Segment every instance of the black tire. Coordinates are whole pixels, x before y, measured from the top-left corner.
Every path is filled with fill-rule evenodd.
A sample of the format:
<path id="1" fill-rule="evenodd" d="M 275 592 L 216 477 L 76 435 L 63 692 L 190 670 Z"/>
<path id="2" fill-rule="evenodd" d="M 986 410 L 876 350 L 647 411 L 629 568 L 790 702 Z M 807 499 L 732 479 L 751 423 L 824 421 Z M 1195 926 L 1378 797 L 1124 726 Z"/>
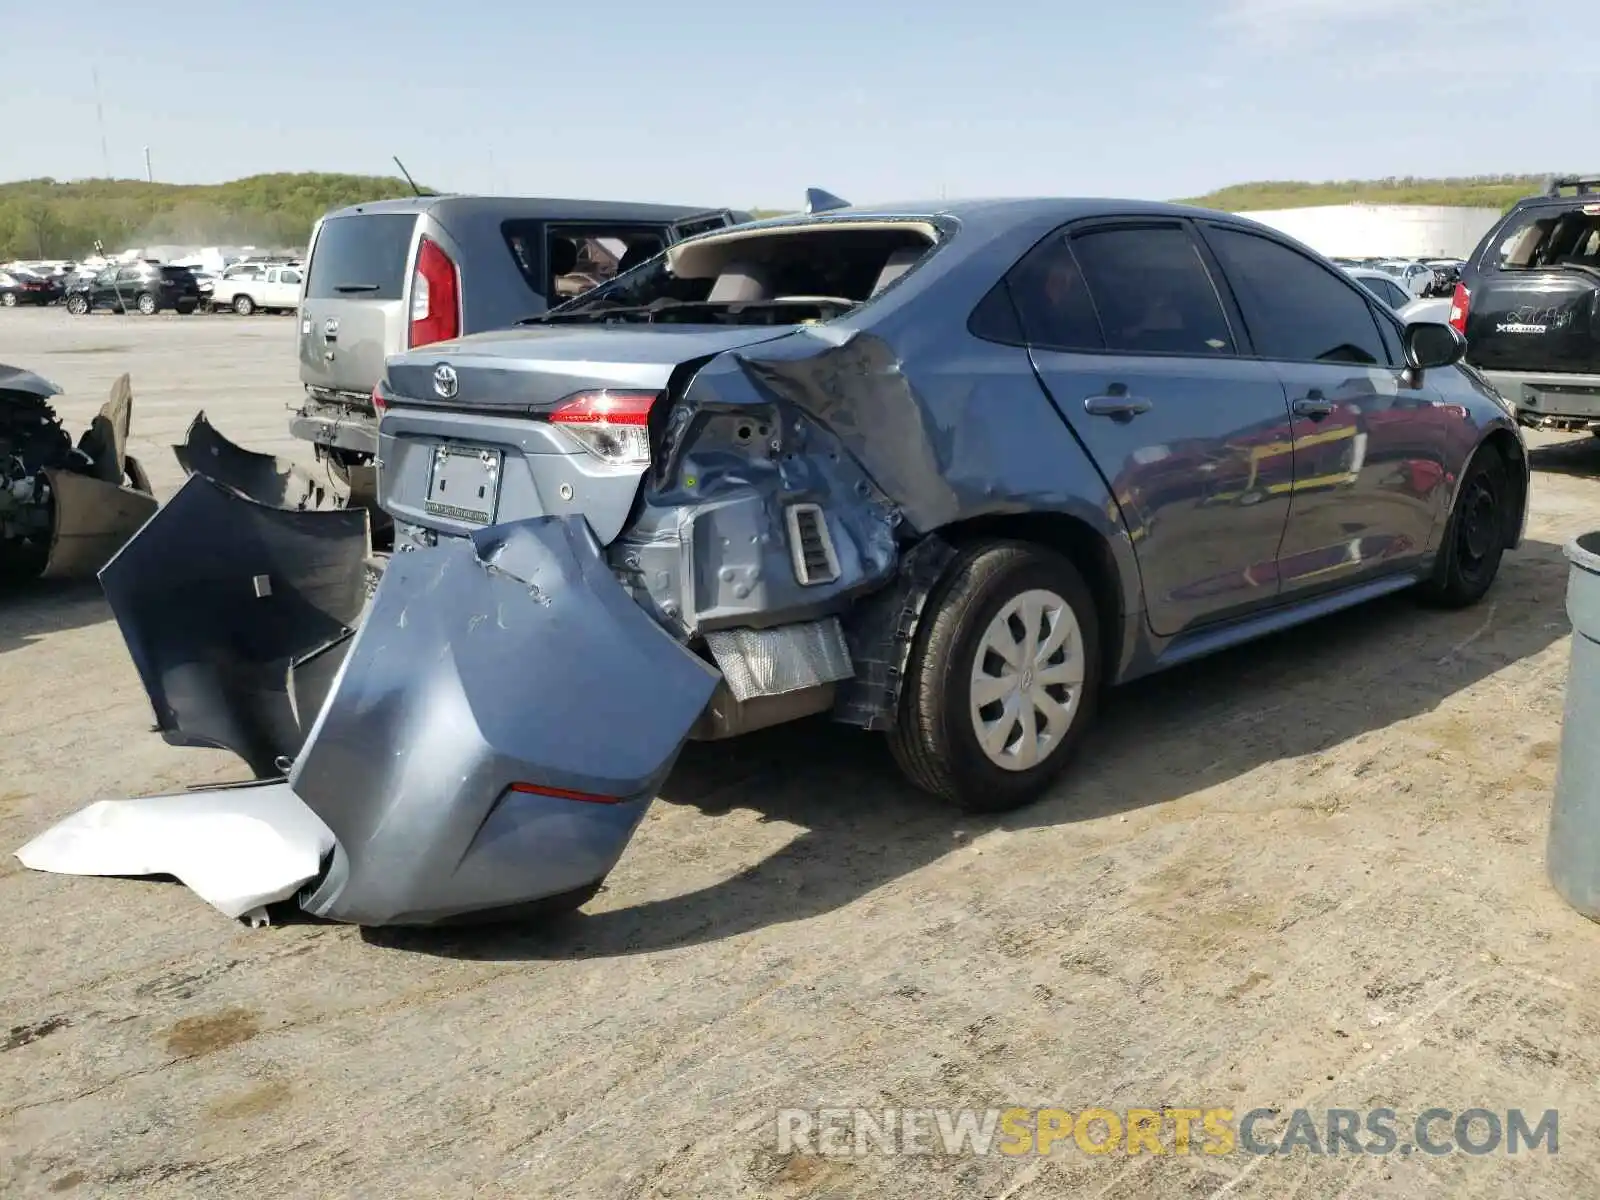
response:
<path id="1" fill-rule="evenodd" d="M 1443 608 L 1464 608 L 1479 602 L 1494 583 L 1505 548 L 1507 521 L 1506 506 L 1512 495 L 1504 460 L 1493 446 L 1482 446 L 1472 458 L 1461 480 L 1438 552 L 1433 577 L 1420 586 L 1419 595 L 1426 603 Z"/>
<path id="2" fill-rule="evenodd" d="M 15 308 L 18 304 L 18 299 L 16 293 L 8 291 L 0 295 L 0 303 L 9 308 Z"/>
<path id="3" fill-rule="evenodd" d="M 232 309 L 238 316 L 248 316 L 253 314 L 255 310 L 255 305 L 251 297 L 245 294 L 238 294 L 232 302 Z"/>
<path id="4" fill-rule="evenodd" d="M 190 302 L 180 302 L 175 305 L 175 310 L 177 314 L 186 316 L 191 315 L 196 311 L 197 304 Z"/>
<path id="5" fill-rule="evenodd" d="M 891 751 L 900 769 L 914 785 L 968 812 L 1004 812 L 1032 802 L 1063 772 L 1094 717 L 1102 673 L 1099 621 L 1092 594 L 1077 569 L 1063 556 L 1029 542 L 1005 541 L 971 547 L 958 558 L 930 599 L 909 654 L 895 730 L 889 734 Z M 981 746 L 971 703 L 972 677 L 987 630 L 1011 602 L 1033 590 L 1047 590 L 1066 602 L 1078 624 L 1078 646 L 1069 648 L 1081 655 L 1084 674 L 1065 730 L 1034 766 L 1014 770 L 996 764 Z M 1019 722 L 1007 733 L 1024 734 Z M 1031 707 L 1026 710 L 1030 721 L 1038 721 Z"/>
<path id="6" fill-rule="evenodd" d="M 139 313 L 146 316 L 154 315 L 159 312 L 160 306 L 159 299 L 153 294 L 146 292 L 140 294 L 136 300 L 136 308 Z"/>
<path id="7" fill-rule="evenodd" d="M 86 315 L 89 311 L 89 304 L 86 297 L 74 294 L 66 299 L 65 306 L 68 313 L 75 316 Z"/>

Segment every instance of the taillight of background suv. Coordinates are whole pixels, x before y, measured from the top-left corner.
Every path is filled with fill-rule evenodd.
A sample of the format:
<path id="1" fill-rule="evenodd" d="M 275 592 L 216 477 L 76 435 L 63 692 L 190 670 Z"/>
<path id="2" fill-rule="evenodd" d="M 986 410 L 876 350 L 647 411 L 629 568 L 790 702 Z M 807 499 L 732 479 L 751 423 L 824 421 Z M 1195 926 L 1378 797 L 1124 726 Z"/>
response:
<path id="1" fill-rule="evenodd" d="M 1448 323 L 1465 336 L 1467 319 L 1470 307 L 1470 292 L 1464 283 L 1458 282 L 1454 289 L 1449 312 Z"/>
<path id="2" fill-rule="evenodd" d="M 458 337 L 461 329 L 459 272 L 456 265 L 440 246 L 426 236 L 420 241 L 412 286 L 409 337 L 409 346 L 413 348 Z"/>

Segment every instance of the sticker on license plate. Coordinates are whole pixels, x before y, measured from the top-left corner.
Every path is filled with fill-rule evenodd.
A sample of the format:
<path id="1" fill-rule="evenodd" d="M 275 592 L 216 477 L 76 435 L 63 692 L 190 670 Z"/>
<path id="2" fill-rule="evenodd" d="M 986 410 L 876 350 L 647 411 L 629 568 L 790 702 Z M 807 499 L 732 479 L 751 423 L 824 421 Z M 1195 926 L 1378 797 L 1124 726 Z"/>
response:
<path id="1" fill-rule="evenodd" d="M 481 525 L 492 524 L 496 512 L 501 475 L 502 455 L 500 451 L 466 446 L 440 446 L 435 449 L 424 507 L 429 514 Z"/>

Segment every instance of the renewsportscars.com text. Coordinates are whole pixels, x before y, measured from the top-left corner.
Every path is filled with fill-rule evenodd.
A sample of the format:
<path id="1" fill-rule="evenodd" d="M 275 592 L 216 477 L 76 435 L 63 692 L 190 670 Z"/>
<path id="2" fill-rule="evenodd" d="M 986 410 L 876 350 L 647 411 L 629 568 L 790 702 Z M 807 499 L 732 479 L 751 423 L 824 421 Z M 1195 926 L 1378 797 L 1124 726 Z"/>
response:
<path id="1" fill-rule="evenodd" d="M 777 1153 L 849 1157 L 880 1154 L 1044 1156 L 1059 1152 L 1098 1155 L 1413 1155 L 1558 1153 L 1559 1117 L 1557 1110 L 1430 1108 L 1404 1115 L 1393 1108 L 1294 1110 L 1207 1107 L 1115 1110 L 1101 1107 L 1075 1109 L 1010 1106 L 985 1109 L 913 1108 L 868 1109 L 864 1108 L 779 1109 L 776 1122 Z"/>

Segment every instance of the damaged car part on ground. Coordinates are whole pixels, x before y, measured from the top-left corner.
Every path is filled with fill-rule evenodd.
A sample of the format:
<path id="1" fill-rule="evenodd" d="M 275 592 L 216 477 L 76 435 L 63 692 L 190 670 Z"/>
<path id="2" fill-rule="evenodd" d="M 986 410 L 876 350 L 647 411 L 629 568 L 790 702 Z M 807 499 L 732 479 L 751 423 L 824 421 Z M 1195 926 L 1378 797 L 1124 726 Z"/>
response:
<path id="1" fill-rule="evenodd" d="M 130 376 L 121 375 L 95 419 L 74 445 L 50 402 L 62 389 L 32 372 L 0 364 L 0 571 L 0 581 L 11 582 L 33 579 L 89 580 L 158 508 L 149 481 L 138 461 L 126 452 L 132 411 Z"/>
<path id="2" fill-rule="evenodd" d="M 531 904 L 569 908 L 599 887 L 686 737 L 720 738 L 816 711 L 884 734 L 914 784 L 969 810 L 1002 811 L 1038 797 L 1089 731 L 1101 688 L 1410 587 L 1443 605 L 1476 603 L 1523 532 L 1527 453 L 1504 400 L 1459 362 L 1462 338 L 1443 324 L 1405 325 L 1335 267 L 1282 235 L 1229 215 L 1134 202 L 1006 200 L 880 211 L 837 209 L 694 237 L 521 329 L 460 339 L 390 358 L 381 393 L 379 503 L 396 520 L 396 545 L 363 617 L 350 565 L 366 551 L 351 531 L 340 554 L 313 535 L 334 512 L 279 513 L 307 523 L 191 578 L 184 602 L 217 610 L 154 653 L 157 600 L 118 601 L 118 581 L 164 560 L 157 529 L 185 512 L 175 499 L 104 573 L 106 586 L 169 739 L 226 745 L 287 785 L 335 834 L 335 852 L 301 897 L 311 911 L 367 922 L 427 922 Z M 227 626 L 268 603 L 278 632 L 241 673 L 214 647 L 250 644 Z M 343 597 L 336 612 L 306 584 L 313 577 Z"/>

